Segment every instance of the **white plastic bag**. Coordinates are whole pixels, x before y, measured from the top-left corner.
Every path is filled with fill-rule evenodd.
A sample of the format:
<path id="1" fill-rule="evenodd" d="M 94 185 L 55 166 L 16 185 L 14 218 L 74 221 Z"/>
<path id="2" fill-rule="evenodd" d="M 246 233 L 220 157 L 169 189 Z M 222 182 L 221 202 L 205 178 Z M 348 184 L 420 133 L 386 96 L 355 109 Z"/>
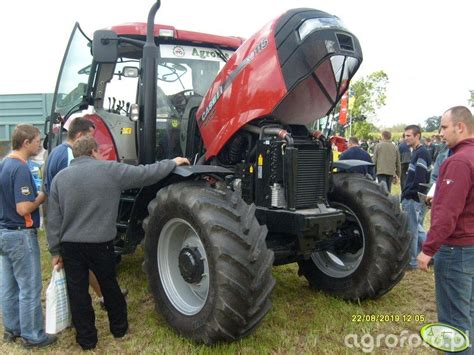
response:
<path id="1" fill-rule="evenodd" d="M 46 292 L 46 333 L 51 334 L 56 334 L 61 331 L 70 326 L 71 322 L 71 315 L 68 296 L 67 293 L 65 272 L 63 268 L 58 271 L 56 267 L 53 270 L 51 281 Z"/>

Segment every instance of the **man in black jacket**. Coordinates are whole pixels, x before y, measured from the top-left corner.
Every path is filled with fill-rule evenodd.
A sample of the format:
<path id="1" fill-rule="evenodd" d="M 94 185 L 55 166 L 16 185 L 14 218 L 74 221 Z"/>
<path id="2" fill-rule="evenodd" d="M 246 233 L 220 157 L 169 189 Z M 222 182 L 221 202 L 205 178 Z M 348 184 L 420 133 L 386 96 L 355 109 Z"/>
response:
<path id="1" fill-rule="evenodd" d="M 344 152 L 340 155 L 339 160 L 348 160 L 352 159 L 366 161 L 372 163 L 370 155 L 364 150 L 359 146 L 358 138 L 353 136 L 349 138 L 348 145 L 349 149 Z M 352 167 L 346 170 L 348 172 L 365 174 L 369 174 L 374 178 L 374 170 L 373 166 L 367 166 L 362 166 Z"/>

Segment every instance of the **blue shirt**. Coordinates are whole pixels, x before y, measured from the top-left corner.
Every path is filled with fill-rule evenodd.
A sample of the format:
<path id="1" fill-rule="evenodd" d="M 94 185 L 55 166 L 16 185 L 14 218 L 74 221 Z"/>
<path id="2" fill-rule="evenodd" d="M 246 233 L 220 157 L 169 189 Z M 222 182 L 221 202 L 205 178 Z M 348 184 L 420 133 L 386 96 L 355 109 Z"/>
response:
<path id="1" fill-rule="evenodd" d="M 370 155 L 364 150 L 357 146 L 356 147 L 352 147 L 345 151 L 340 155 L 339 160 L 348 160 L 353 159 L 365 161 L 372 163 Z M 348 172 L 354 173 L 369 174 L 374 177 L 374 171 L 373 166 L 358 166 L 347 169 L 347 173 Z"/>
<path id="2" fill-rule="evenodd" d="M 39 227 L 40 223 L 40 219 L 39 208 L 32 213 L 21 217 L 16 210 L 16 204 L 29 201 L 32 202 L 36 199 L 37 191 L 33 178 L 27 163 L 15 158 L 7 156 L 0 164 L 0 226 L 5 228 L 26 227 Z"/>
<path id="3" fill-rule="evenodd" d="M 453 154 L 451 150 L 446 146 L 443 150 L 441 150 L 438 154 L 431 173 L 430 183 L 432 184 L 436 182 L 439 174 L 440 167 L 444 160 L 451 156 Z"/>
<path id="4" fill-rule="evenodd" d="M 65 168 L 69 166 L 71 160 L 73 159 L 72 150 L 69 144 L 63 143 L 53 149 L 48 157 L 46 165 L 46 175 L 44 181 L 45 193 L 49 195 L 50 190 L 52 183 L 53 178 L 57 175 L 58 172 Z"/>

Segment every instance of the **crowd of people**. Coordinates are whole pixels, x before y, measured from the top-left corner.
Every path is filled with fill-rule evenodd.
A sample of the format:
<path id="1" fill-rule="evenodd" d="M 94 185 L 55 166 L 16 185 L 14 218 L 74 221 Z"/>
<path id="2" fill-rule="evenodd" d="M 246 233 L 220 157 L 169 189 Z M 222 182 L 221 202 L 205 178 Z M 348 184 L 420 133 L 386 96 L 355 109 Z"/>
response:
<path id="1" fill-rule="evenodd" d="M 474 330 L 474 119 L 469 109 L 463 106 L 457 106 L 447 110 L 442 117 L 438 135 L 423 138 L 421 128 L 416 125 L 410 125 L 405 128 L 403 138 L 398 142 L 392 142 L 390 132 L 384 131 L 380 142 L 375 144 L 369 143 L 364 146 L 355 136 L 349 139 L 349 149 L 341 155 L 339 159 L 353 159 L 373 161 L 375 169 L 375 175 L 367 171 L 349 169 L 349 172 L 368 173 L 391 190 L 392 180 L 401 182 L 401 207 L 407 216 L 409 232 L 411 236 L 410 255 L 408 270 L 420 269 L 427 271 L 429 266 L 434 263 L 437 311 L 439 322 L 455 327 L 466 333 L 472 345 Z M 427 208 L 431 208 L 431 223 L 427 234 L 424 228 L 424 220 Z M 367 158 L 366 150 L 373 152 L 371 159 Z M 472 353 L 472 347 L 462 353 Z"/>
<path id="2" fill-rule="evenodd" d="M 123 291 L 118 285 L 115 269 L 116 262 L 113 243 L 116 233 L 116 221 L 121 190 L 151 185 L 166 177 L 176 166 L 190 164 L 186 158 L 178 157 L 171 160 L 163 160 L 154 164 L 136 166 L 98 159 L 98 144 L 92 136 L 95 128 L 91 122 L 82 118 L 76 118 L 69 127 L 67 141 L 53 149 L 46 162 L 44 191 L 39 192 L 27 162 L 41 150 L 40 132 L 36 127 L 28 125 L 17 125 L 12 136 L 12 152 L 0 162 L 0 246 L 2 285 L 1 297 L 4 331 L 3 342 L 15 342 L 19 337 L 23 347 L 28 349 L 45 347 L 56 342 L 57 337 L 45 333 L 44 320 L 41 302 L 42 285 L 39 244 L 37 237 L 37 229 L 40 225 L 39 207 L 47 200 L 48 204 L 45 222 L 48 245 L 54 268 L 64 268 L 73 324 L 76 332 L 76 342 L 85 350 L 95 349 L 98 340 L 95 317 L 89 290 L 90 284 L 99 297 L 103 296 L 103 303 L 108 315 L 110 330 L 115 338 L 124 337 L 128 329 L 127 309 Z"/>
<path id="3" fill-rule="evenodd" d="M 76 333 L 76 341 L 85 350 L 94 349 L 98 342 L 94 311 L 88 289 L 90 284 L 102 299 L 108 315 L 111 334 L 117 338 L 123 337 L 128 331 L 127 309 L 124 294 L 116 279 L 113 240 L 116 234 L 115 224 L 121 191 L 153 184 L 167 176 L 178 165 L 190 164 L 187 159 L 180 157 L 143 166 L 136 166 L 98 159 L 98 144 L 92 136 L 95 128 L 91 121 L 77 117 L 69 127 L 67 141 L 54 149 L 46 162 L 44 191 L 39 191 L 27 161 L 41 150 L 40 131 L 31 125 L 18 125 L 12 135 L 12 151 L 0 164 L 0 247 L 2 282 L 1 298 L 3 314 L 4 342 L 14 342 L 20 337 L 25 348 L 36 348 L 48 346 L 57 340 L 56 336 L 45 334 L 41 301 L 42 283 L 37 229 L 40 225 L 39 206 L 48 201 L 45 224 L 49 250 L 52 256 L 52 267 L 65 269 L 73 323 Z M 354 136 L 349 139 L 349 148 L 338 158 L 342 160 L 353 159 L 365 161 L 369 164 L 350 167 L 348 172 L 368 175 L 391 190 L 393 183 L 401 182 L 401 207 L 407 216 L 409 232 L 411 236 L 409 269 L 427 270 L 434 257 L 436 298 L 439 321 L 465 331 L 472 339 L 474 319 L 474 120 L 467 107 L 457 106 L 446 111 L 442 117 L 439 135 L 423 139 L 421 128 L 416 125 L 406 126 L 402 141 L 393 142 L 390 131 L 382 131 L 380 142 L 375 144 L 362 142 Z M 427 208 L 431 208 L 431 226 L 426 234 L 423 225 Z M 433 185 L 434 194 L 428 193 L 429 185 Z"/>

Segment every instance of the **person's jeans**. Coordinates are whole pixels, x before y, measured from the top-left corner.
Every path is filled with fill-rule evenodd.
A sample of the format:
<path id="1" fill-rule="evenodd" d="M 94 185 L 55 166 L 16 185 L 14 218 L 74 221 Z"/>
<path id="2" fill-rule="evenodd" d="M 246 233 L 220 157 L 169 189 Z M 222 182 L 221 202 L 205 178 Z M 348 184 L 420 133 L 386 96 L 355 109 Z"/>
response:
<path id="1" fill-rule="evenodd" d="M 443 245 L 435 255 L 434 261 L 435 273 L 435 283 L 437 310 L 439 322 L 453 326 L 469 334 L 471 345 L 474 339 L 474 250 L 474 246 L 464 247 L 453 247 Z M 456 354 L 472 354 L 472 347 L 464 351 Z"/>
<path id="2" fill-rule="evenodd" d="M 97 330 L 95 326 L 95 315 L 88 290 L 89 286 L 89 270 L 93 271 L 96 276 L 103 294 L 105 307 L 108 314 L 110 331 L 116 337 L 121 337 L 128 331 L 127 308 L 125 300 L 117 281 L 115 269 L 116 265 L 113 243 L 81 243 L 63 242 L 60 247 L 65 269 L 67 286 L 71 309 L 72 321 L 76 331 L 76 340 L 83 349 L 93 349 L 97 343 Z"/>
<path id="3" fill-rule="evenodd" d="M 412 236 L 410 250 L 410 267 L 414 268 L 418 267 L 417 266 L 416 256 L 421 252 L 421 247 L 426 238 L 426 234 L 422 224 L 424 219 L 425 209 L 422 202 L 418 202 L 410 199 L 402 199 L 402 208 L 405 213 L 406 211 L 408 222 L 408 230 Z"/>
<path id="4" fill-rule="evenodd" d="M 41 303 L 41 294 L 42 286 L 39 245 L 35 229 L 12 230 L 0 229 L 0 248 L 2 284 L 1 298 L 2 302 L 3 320 L 5 330 L 22 337 L 34 343 L 45 341 L 44 321 Z"/>

